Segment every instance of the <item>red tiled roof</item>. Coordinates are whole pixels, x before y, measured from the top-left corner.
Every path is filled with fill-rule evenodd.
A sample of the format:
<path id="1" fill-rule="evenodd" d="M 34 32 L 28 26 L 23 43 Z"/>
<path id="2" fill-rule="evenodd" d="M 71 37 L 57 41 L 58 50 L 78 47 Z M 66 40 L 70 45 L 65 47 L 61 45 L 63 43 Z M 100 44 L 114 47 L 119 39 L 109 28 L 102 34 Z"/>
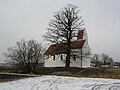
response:
<path id="1" fill-rule="evenodd" d="M 53 55 L 61 53 L 65 53 L 65 51 L 66 45 L 64 44 L 52 44 L 54 45 L 50 45 L 50 46 L 45 53 L 45 55 Z"/>
<path id="2" fill-rule="evenodd" d="M 56 44 L 50 45 L 50 47 L 46 50 L 45 55 L 53 55 L 57 54 L 66 53 L 66 49 L 67 47 L 65 43 L 60 43 L 62 44 Z M 73 41 L 71 44 L 71 49 L 81 49 L 83 47 L 85 40 L 83 40 L 83 38 L 84 30 L 80 30 L 78 33 L 78 35 L 77 40 Z"/>
<path id="3" fill-rule="evenodd" d="M 83 39 L 84 30 L 79 30 L 77 40 L 79 39 Z"/>
<path id="4" fill-rule="evenodd" d="M 66 48 L 67 48 L 66 44 L 54 44 L 50 46 L 45 53 L 45 55 L 54 55 L 64 53 L 66 53 Z M 75 41 L 71 43 L 71 49 L 81 49 L 83 47 L 85 40 L 80 40 L 82 41 Z"/>
<path id="5" fill-rule="evenodd" d="M 81 41 L 76 41 L 72 42 L 71 47 L 73 49 L 81 49 L 83 47 L 85 40 L 79 40 Z"/>

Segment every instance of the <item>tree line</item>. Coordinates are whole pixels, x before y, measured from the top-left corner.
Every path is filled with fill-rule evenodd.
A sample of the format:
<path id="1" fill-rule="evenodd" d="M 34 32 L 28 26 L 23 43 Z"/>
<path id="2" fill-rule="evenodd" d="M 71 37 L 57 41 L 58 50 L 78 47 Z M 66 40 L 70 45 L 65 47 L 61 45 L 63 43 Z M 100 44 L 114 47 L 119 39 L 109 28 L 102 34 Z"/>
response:
<path id="1" fill-rule="evenodd" d="M 105 65 L 111 65 L 109 64 L 113 63 L 113 61 L 112 57 L 111 57 L 108 55 L 104 53 L 100 54 L 93 54 L 91 58 L 91 63 L 92 63 L 94 67 L 103 67 L 101 66 L 105 67 Z"/>

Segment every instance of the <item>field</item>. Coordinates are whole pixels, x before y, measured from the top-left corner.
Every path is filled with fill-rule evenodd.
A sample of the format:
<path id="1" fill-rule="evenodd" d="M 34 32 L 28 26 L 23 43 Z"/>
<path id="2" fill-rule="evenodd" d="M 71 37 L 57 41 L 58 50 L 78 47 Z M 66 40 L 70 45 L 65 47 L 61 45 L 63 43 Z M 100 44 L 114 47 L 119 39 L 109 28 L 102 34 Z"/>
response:
<path id="1" fill-rule="evenodd" d="M 5 72 L 3 73 L 8 73 L 15 72 L 16 71 L 16 67 L 12 66 L 0 66 L 0 73 Z"/>
<path id="2" fill-rule="evenodd" d="M 0 83 L 0 90 L 120 90 L 120 80 L 118 79 L 111 79 L 95 78 L 79 78 L 71 77 L 55 76 L 50 76 L 46 75 L 48 76 L 33 77 L 19 80 L 8 82 L 6 82 Z"/>
<path id="3" fill-rule="evenodd" d="M 36 75 L 51 75 L 64 76 L 79 77 L 83 77 L 98 78 L 109 78 L 116 79 L 120 79 L 120 68 L 116 69 L 104 68 L 82 68 L 72 67 L 68 70 L 67 70 L 63 67 L 42 67 L 38 69 L 33 73 Z M 21 74 L 19 73 L 24 74 L 27 72 L 22 72 L 16 69 L 15 67 L 9 66 L 3 67 L 5 66 L 1 66 L 0 69 L 0 73 L 14 73 Z M 2 79 L 2 75 L 0 75 L 0 79 Z M 6 78 L 4 77 L 3 77 L 4 79 Z"/>
<path id="4" fill-rule="evenodd" d="M 48 68 L 43 67 L 39 69 L 33 74 L 23 74 L 17 73 L 20 71 L 17 71 L 15 67 L 0 67 L 0 90 L 120 90 L 120 69 L 116 69 L 98 68 L 86 68 L 88 69 L 82 68 L 77 68 L 73 67 L 68 70 L 65 69 L 61 67 L 51 68 L 50 67 Z"/>
<path id="5" fill-rule="evenodd" d="M 42 68 L 37 71 L 36 74 L 41 75 L 51 75 L 64 76 L 79 77 L 83 77 L 98 78 L 109 78 L 116 79 L 120 79 L 120 68 L 116 69 L 102 68 L 80 68 L 72 67 L 68 70 L 63 69 L 65 68 L 59 67 L 55 67 L 57 68 Z"/>

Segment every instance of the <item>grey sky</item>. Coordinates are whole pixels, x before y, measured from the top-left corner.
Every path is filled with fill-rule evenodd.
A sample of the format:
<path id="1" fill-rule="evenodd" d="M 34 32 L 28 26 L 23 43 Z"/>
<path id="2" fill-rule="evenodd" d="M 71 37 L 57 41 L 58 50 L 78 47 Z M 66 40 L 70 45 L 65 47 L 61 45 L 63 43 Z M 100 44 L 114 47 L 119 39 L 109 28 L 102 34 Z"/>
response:
<path id="1" fill-rule="evenodd" d="M 63 7 L 69 3 L 71 4 L 75 4 L 80 10 L 81 11 L 79 15 L 83 16 L 83 18 L 85 21 L 85 26 L 88 33 L 90 47 L 91 47 L 93 53 L 97 53 L 102 54 L 100 53 L 105 53 L 112 57 L 115 61 L 119 61 L 120 57 L 120 47 L 119 49 L 120 43 L 120 16 L 120 0 L 0 0 L 0 62 L 4 62 L 3 61 L 4 58 L 2 53 L 5 52 L 8 47 L 15 45 L 16 41 L 19 41 L 24 38 L 28 40 L 30 39 L 34 39 L 38 41 L 40 41 L 44 43 L 43 39 L 40 37 L 47 31 L 46 28 L 48 27 L 48 23 L 53 17 L 53 13 L 59 10 Z"/>

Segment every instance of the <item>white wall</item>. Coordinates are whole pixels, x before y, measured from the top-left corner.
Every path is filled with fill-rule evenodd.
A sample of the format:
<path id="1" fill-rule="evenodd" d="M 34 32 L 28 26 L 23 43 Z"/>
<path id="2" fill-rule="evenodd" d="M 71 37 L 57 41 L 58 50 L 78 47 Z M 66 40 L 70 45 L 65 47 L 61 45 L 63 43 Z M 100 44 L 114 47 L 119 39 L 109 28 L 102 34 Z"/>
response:
<path id="1" fill-rule="evenodd" d="M 56 60 L 53 60 L 53 56 L 52 56 L 48 59 L 45 60 L 45 67 L 64 67 L 65 66 L 65 62 L 62 60 L 59 59 L 61 58 L 57 55 L 55 56 L 56 58 Z M 81 67 L 81 59 L 76 59 L 76 61 L 72 61 L 74 60 L 72 58 L 71 61 L 70 66 L 73 67 Z M 90 59 L 89 58 L 85 59 L 87 58 L 82 58 L 82 67 L 87 68 L 85 67 L 90 67 Z M 58 58 L 57 59 L 57 57 L 58 57 Z M 65 57 L 64 56 L 64 58 L 65 58 Z"/>

